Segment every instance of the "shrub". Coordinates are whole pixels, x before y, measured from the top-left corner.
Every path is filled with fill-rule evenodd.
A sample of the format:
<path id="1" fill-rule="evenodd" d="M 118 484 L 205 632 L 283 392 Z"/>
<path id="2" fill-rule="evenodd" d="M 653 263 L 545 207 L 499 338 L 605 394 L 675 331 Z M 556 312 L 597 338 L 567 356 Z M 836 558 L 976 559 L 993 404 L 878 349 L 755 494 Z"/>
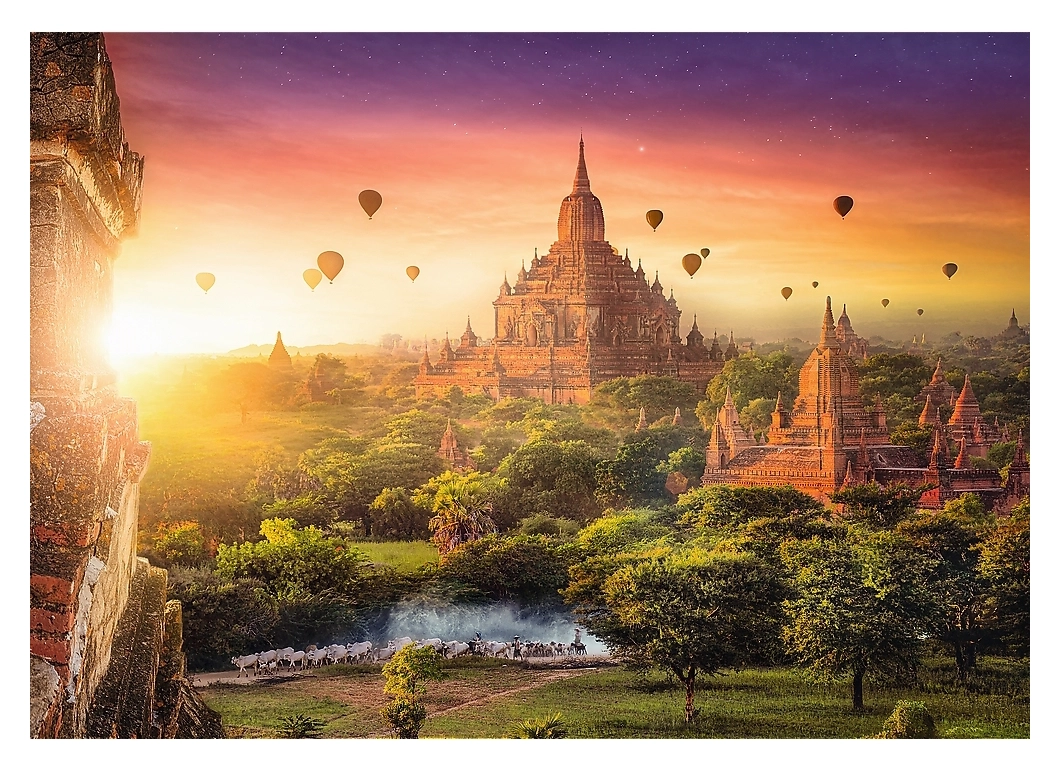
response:
<path id="1" fill-rule="evenodd" d="M 877 738 L 894 739 L 927 739 L 936 738 L 936 730 L 934 721 L 923 702 L 899 700 L 891 714 L 884 723 L 883 731 Z"/>
<path id="2" fill-rule="evenodd" d="M 308 738 L 312 739 L 319 738 L 325 723 L 302 713 L 292 716 L 282 718 L 280 733 L 283 738 L 296 739 Z"/>
<path id="3" fill-rule="evenodd" d="M 565 723 L 562 718 L 562 714 L 557 712 L 542 719 L 534 718 L 523 721 L 519 727 L 520 737 L 528 739 L 561 739 L 567 737 L 568 731 Z"/>
<path id="4" fill-rule="evenodd" d="M 407 697 L 399 697 L 384 707 L 381 711 L 382 716 L 392 727 L 400 739 L 416 739 L 427 717 L 427 709 L 422 703 Z"/>

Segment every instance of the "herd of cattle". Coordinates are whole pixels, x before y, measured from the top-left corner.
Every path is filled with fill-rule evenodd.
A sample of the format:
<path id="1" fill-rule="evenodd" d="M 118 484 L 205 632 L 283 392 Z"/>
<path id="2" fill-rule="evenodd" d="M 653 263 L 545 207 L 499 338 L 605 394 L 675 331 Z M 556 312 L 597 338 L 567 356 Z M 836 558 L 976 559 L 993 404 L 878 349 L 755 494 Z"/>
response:
<path id="1" fill-rule="evenodd" d="M 290 647 L 231 658 L 232 663 L 239 669 L 237 676 L 276 672 L 281 669 L 290 670 L 340 663 L 361 663 L 386 661 L 405 646 L 432 647 L 446 659 L 469 655 L 498 658 L 525 659 L 536 657 L 560 657 L 586 655 L 586 648 L 578 633 L 572 644 L 536 641 L 523 643 L 517 637 L 511 642 L 488 641 L 477 639 L 466 642 L 456 640 L 445 642 L 438 638 L 420 640 L 404 637 L 389 641 L 385 647 L 377 648 L 367 641 L 344 645 L 331 645 L 321 648 L 313 644 L 297 651 Z"/>

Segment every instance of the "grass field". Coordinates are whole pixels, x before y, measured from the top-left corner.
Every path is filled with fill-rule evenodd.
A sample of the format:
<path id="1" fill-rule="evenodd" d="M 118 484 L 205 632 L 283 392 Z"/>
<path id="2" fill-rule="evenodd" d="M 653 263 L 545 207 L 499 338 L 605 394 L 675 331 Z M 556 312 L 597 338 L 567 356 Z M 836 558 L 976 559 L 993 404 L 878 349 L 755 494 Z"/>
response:
<path id="1" fill-rule="evenodd" d="M 360 541 L 356 543 L 356 548 L 365 553 L 372 562 L 390 566 L 402 572 L 410 572 L 424 565 L 438 563 L 438 549 L 432 543 L 424 541 L 398 542 L 399 541 L 375 542 Z"/>
<path id="2" fill-rule="evenodd" d="M 983 661 L 981 677 L 971 686 L 985 692 L 967 692 L 946 681 L 943 662 L 937 670 L 926 668 L 923 688 L 866 688 L 866 711 L 853 712 L 849 684 L 822 685 L 810 683 L 789 669 L 756 669 L 703 681 L 697 693 L 698 719 L 690 726 L 683 721 L 683 688 L 674 688 L 660 672 L 644 677 L 616 667 L 576 670 L 528 669 L 518 664 L 479 660 L 445 664 L 446 680 L 428 684 L 426 702 L 430 714 L 421 737 L 492 738 L 514 737 L 519 721 L 562 711 L 572 738 L 862 738 L 877 733 L 899 698 L 924 701 L 935 720 L 941 738 L 1029 738 L 1029 675 L 1026 666 L 991 660 Z M 379 710 L 387 701 L 378 668 L 334 666 L 283 683 L 212 686 L 201 691 L 206 702 L 222 716 L 230 737 L 275 737 L 281 718 L 302 712 L 325 722 L 325 738 L 387 736 Z"/>

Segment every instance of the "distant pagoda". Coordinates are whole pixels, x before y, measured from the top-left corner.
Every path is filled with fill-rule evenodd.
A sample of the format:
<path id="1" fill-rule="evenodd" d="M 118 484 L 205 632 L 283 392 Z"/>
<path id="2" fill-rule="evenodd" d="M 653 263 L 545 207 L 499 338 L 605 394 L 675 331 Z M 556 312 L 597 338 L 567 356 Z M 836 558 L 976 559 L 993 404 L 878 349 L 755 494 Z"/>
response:
<path id="1" fill-rule="evenodd" d="M 281 334 L 278 330 L 275 344 L 269 356 L 268 365 L 273 368 L 280 369 L 288 369 L 292 368 L 292 360 L 282 340 Z"/>

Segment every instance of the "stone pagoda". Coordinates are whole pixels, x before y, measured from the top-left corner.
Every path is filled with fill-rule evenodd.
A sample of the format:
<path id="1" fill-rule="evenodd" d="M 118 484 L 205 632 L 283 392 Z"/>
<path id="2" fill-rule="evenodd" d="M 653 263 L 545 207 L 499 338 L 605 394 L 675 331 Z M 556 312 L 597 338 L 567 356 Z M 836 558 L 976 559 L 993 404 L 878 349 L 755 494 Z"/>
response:
<path id="1" fill-rule="evenodd" d="M 557 239 L 543 257 L 535 254 L 528 271 L 523 265 L 513 286 L 505 277 L 495 302 L 495 330 L 490 344 L 482 345 L 469 324 L 455 349 L 447 336 L 433 363 L 425 350 L 415 382 L 417 395 L 443 394 L 455 384 L 468 393 L 484 393 L 497 400 L 507 396 L 539 397 L 548 403 L 586 403 L 597 384 L 615 378 L 645 374 L 668 375 L 704 390 L 710 379 L 720 372 L 726 358 L 737 355 L 730 335 L 730 351 L 723 353 L 715 338 L 713 347 L 705 346 L 696 320 L 683 340 L 680 328 L 681 313 L 671 288 L 668 297 L 657 273 L 650 284 L 639 260 L 636 268 L 605 239 L 605 224 L 601 201 L 591 192 L 582 140 L 572 191 L 560 204 Z"/>

